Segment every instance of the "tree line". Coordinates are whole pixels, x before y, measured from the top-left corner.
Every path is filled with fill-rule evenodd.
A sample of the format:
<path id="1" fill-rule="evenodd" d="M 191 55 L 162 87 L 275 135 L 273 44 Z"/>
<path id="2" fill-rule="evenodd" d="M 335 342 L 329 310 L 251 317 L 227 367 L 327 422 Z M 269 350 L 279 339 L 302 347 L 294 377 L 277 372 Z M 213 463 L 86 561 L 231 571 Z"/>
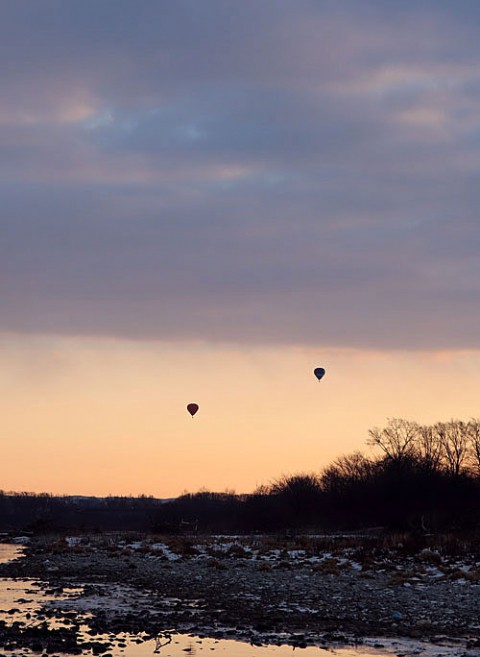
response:
<path id="1" fill-rule="evenodd" d="M 0 491 L 0 533 L 40 533 L 83 531 L 95 532 L 108 531 L 147 531 L 151 526 L 156 511 L 164 501 L 149 496 L 127 497 L 110 496 L 103 498 L 76 496 L 56 496 L 46 493 L 36 494 L 28 492 L 12 493 Z"/>
<path id="2" fill-rule="evenodd" d="M 161 531 L 219 531 L 274 532 L 360 530 L 379 528 L 394 530 L 427 532 L 448 531 L 475 531 L 480 528 L 480 419 L 454 420 L 427 425 L 399 418 L 390 418 L 384 427 L 370 429 L 367 444 L 373 448 L 373 456 L 358 451 L 338 458 L 321 472 L 285 475 L 266 485 L 261 486 L 251 495 L 236 495 L 232 493 L 214 493 L 206 491 L 185 495 L 161 507 L 156 518 L 156 528 Z"/>
<path id="3" fill-rule="evenodd" d="M 171 500 L 159 500 L 148 496 L 89 498 L 0 493 L 0 531 L 105 531 L 122 530 L 193 534 L 201 532 L 245 533 L 354 531 L 379 528 L 389 531 L 413 531 L 422 532 L 461 531 L 476 532 L 480 527 L 480 419 L 454 420 L 427 425 L 399 418 L 391 418 L 384 427 L 370 429 L 367 443 L 372 449 L 370 455 L 358 451 L 338 458 L 320 472 L 284 475 L 248 494 L 204 491 L 186 494 Z"/>

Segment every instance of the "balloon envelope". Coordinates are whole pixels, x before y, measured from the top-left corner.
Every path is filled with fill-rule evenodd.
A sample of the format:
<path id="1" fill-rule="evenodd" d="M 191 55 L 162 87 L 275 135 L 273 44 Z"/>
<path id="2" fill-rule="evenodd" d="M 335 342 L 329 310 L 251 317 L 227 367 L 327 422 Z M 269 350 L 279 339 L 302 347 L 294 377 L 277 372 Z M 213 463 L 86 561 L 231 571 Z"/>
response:
<path id="1" fill-rule="evenodd" d="M 314 369 L 314 374 L 319 381 L 325 374 L 325 369 L 320 367 L 318 367 Z"/>
<path id="2" fill-rule="evenodd" d="M 199 408 L 198 404 L 194 403 L 190 403 L 188 404 L 187 405 L 187 410 L 191 415 L 193 417 L 199 409 Z"/>

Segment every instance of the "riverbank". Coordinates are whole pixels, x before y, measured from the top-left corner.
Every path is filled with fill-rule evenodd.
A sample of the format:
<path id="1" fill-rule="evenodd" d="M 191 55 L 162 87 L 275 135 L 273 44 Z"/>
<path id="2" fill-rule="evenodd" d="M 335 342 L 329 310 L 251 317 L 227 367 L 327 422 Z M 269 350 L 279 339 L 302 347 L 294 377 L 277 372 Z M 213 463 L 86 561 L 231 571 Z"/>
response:
<path id="1" fill-rule="evenodd" d="M 48 602 L 49 613 L 60 616 L 66 612 L 89 613 L 92 631 L 100 633 L 134 632 L 154 636 L 166 631 L 188 632 L 199 636 L 242 639 L 255 643 L 288 643 L 298 646 L 359 643 L 366 637 L 401 637 L 436 643 L 455 641 L 466 649 L 480 652 L 480 566 L 475 549 L 455 547 L 455 555 L 440 545 L 436 548 L 406 549 L 405 538 L 397 537 L 387 542 L 337 537 L 282 539 L 267 537 L 207 537 L 156 538 L 118 535 L 36 539 L 29 544 L 23 557 L 0 567 L 0 577 L 39 578 L 51 591 L 82 586 L 82 594 L 64 600 Z"/>

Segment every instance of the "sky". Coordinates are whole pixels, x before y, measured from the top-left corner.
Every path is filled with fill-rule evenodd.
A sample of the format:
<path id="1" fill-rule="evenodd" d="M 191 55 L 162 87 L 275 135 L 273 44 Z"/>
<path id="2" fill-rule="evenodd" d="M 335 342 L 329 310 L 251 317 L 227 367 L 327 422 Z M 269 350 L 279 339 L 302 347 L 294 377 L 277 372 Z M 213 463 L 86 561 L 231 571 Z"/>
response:
<path id="1" fill-rule="evenodd" d="M 479 3 L 475 0 L 161 0 L 42 0 L 0 2 L 0 393 L 1 489 L 74 494 L 148 494 L 167 498 L 201 489 L 247 492 L 284 474 L 319 471 L 337 457 L 365 447 L 369 429 L 397 416 L 424 422 L 477 417 L 480 380 L 480 80 Z M 184 408 L 191 401 L 201 406 L 193 420 Z M 318 365 L 328 370 L 320 384 L 312 375 Z"/>

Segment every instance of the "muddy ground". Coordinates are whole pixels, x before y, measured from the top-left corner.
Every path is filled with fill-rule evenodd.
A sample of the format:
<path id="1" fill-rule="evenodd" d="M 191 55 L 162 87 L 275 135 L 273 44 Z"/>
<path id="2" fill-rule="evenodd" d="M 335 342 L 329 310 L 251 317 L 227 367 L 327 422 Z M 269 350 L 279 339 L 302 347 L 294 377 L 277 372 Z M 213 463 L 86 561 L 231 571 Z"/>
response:
<path id="1" fill-rule="evenodd" d="M 194 633 L 201 636 L 242 638 L 253 642 L 272 643 L 286 642 L 301 646 L 336 642 L 353 643 L 365 637 L 409 637 L 436 642 L 451 638 L 470 648 L 480 649 L 480 567 L 475 550 L 456 550 L 456 555 L 448 554 L 442 546 L 430 546 L 409 552 L 399 538 L 388 545 L 354 540 L 310 539 L 299 540 L 198 537 L 170 539 L 138 537 L 83 537 L 36 539 L 28 545 L 24 558 L 0 566 L 0 577 L 39 578 L 50 591 L 58 591 L 59 599 L 50 603 L 46 614 L 90 612 L 92 632 L 142 632 L 151 637 L 165 630 Z M 64 588 L 83 586 L 81 596 L 61 601 Z"/>

